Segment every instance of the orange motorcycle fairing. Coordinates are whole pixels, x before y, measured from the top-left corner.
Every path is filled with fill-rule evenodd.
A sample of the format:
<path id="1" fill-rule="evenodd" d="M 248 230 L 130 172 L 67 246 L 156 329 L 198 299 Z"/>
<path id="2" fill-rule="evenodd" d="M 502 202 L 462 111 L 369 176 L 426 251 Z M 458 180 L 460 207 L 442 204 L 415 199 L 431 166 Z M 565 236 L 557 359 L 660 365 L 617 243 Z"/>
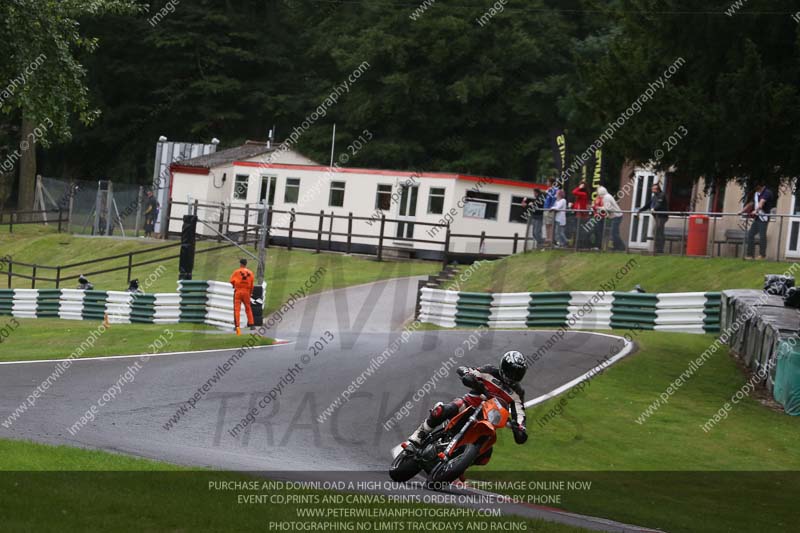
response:
<path id="1" fill-rule="evenodd" d="M 497 439 L 496 432 L 499 428 L 505 427 L 508 422 L 509 416 L 508 410 L 503 403 L 495 398 L 483 402 L 480 407 L 482 411 L 480 419 L 474 422 L 472 425 L 456 443 L 453 449 L 457 449 L 463 446 L 477 442 L 480 439 L 482 443 L 480 450 L 481 455 L 487 452 L 495 444 Z M 446 428 L 450 429 L 456 425 L 461 418 L 469 413 L 470 415 L 474 412 L 469 409 L 463 411 L 453 418 Z"/>

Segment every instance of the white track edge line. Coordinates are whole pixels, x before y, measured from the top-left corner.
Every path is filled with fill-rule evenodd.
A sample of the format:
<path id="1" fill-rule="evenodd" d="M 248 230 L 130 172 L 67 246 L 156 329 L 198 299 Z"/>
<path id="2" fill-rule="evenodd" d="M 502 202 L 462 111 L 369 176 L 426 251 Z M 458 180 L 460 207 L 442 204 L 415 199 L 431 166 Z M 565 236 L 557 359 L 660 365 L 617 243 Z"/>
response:
<path id="1" fill-rule="evenodd" d="M 588 378 L 594 372 L 597 367 L 593 367 L 589 371 L 565 384 L 545 394 L 530 400 L 524 404 L 524 408 L 532 407 L 552 398 L 572 388 L 582 381 Z M 608 361 L 608 368 L 618 361 L 628 355 L 633 351 L 634 343 L 622 337 L 616 337 L 625 342 L 625 347 Z M 614 337 L 612 334 L 606 336 Z"/>
<path id="2" fill-rule="evenodd" d="M 227 348 L 191 351 L 171 352 L 167 352 L 155 354 L 141 354 L 112 356 L 81 358 L 70 358 L 20 361 L 16 361 L 0 362 L 0 365 L 30 364 L 41 363 L 57 363 L 65 361 L 79 362 L 82 361 L 96 361 L 122 359 L 137 358 L 148 358 L 164 356 L 181 355 L 188 355 L 209 353 L 233 351 L 237 351 L 243 347 Z M 249 349 L 260 348 L 272 348 L 294 344 L 294 342 L 281 342 L 269 345 L 254 346 Z"/>

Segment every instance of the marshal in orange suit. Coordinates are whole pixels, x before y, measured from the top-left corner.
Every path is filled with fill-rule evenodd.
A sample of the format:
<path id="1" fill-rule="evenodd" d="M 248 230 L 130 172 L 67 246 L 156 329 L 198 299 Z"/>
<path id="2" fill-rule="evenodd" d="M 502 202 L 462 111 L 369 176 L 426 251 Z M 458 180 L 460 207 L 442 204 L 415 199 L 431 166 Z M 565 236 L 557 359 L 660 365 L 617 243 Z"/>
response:
<path id="1" fill-rule="evenodd" d="M 253 327 L 254 321 L 250 300 L 254 285 L 254 275 L 252 271 L 246 268 L 247 263 L 247 259 L 240 259 L 240 267 L 232 273 L 230 281 L 234 289 L 234 321 L 237 335 L 240 335 L 240 312 L 241 304 L 244 304 L 248 322 L 248 327 Z"/>

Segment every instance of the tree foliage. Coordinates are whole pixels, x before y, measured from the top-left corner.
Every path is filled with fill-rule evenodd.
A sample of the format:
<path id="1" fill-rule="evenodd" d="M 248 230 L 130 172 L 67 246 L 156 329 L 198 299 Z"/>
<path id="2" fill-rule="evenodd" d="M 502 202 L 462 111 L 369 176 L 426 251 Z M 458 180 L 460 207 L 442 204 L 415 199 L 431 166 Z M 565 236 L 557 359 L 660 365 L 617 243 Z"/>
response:
<path id="1" fill-rule="evenodd" d="M 686 64 L 604 145 L 605 175 L 613 180 L 625 160 L 647 163 L 670 135 L 682 125 L 690 133 L 656 163 L 690 177 L 777 179 L 798 174 L 798 41 L 791 1 L 750 0 L 733 16 L 726 15 L 730 0 L 511 0 L 482 26 L 477 20 L 493 5 L 482 0 L 438 0 L 416 18 L 410 17 L 419 4 L 397 0 L 199 0 L 179 2 L 151 1 L 148 13 L 131 13 L 131 2 L 120 1 L 19 0 L 2 4 L 1 79 L 9 79 L 43 52 L 49 59 L 17 99 L 2 108 L 10 122 L 19 122 L 22 108 L 34 120 L 51 117 L 60 143 L 45 150 L 46 172 L 67 177 L 99 177 L 144 182 L 151 173 L 154 143 L 161 134 L 173 140 L 207 141 L 216 136 L 228 147 L 250 138 L 263 139 L 274 125 L 279 140 L 286 138 L 360 65 L 369 64 L 361 77 L 300 138 L 299 149 L 313 159 L 328 161 L 332 125 L 337 124 L 337 145 L 341 149 L 367 129 L 374 137 L 349 164 L 356 166 L 457 171 L 534 180 L 553 172 L 552 131 L 564 128 L 571 157 L 587 148 L 679 56 Z"/>

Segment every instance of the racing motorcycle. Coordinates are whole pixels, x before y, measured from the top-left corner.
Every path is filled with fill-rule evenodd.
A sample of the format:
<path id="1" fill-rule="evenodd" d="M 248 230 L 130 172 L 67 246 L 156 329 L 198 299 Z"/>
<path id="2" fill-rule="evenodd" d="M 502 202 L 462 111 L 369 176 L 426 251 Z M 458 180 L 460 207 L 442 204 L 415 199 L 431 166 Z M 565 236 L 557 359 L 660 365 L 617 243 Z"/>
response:
<path id="1" fill-rule="evenodd" d="M 452 482 L 460 478 L 471 465 L 487 465 L 491 456 L 492 448 L 497 439 L 496 430 L 508 426 L 510 415 L 509 408 L 504 401 L 498 398 L 488 398 L 484 397 L 482 403 L 474 407 L 469 407 L 429 434 L 418 447 L 408 441 L 402 444 L 402 450 L 395 458 L 389 471 L 390 478 L 397 482 L 405 482 L 412 478 L 421 470 L 425 471 L 430 482 Z"/>

